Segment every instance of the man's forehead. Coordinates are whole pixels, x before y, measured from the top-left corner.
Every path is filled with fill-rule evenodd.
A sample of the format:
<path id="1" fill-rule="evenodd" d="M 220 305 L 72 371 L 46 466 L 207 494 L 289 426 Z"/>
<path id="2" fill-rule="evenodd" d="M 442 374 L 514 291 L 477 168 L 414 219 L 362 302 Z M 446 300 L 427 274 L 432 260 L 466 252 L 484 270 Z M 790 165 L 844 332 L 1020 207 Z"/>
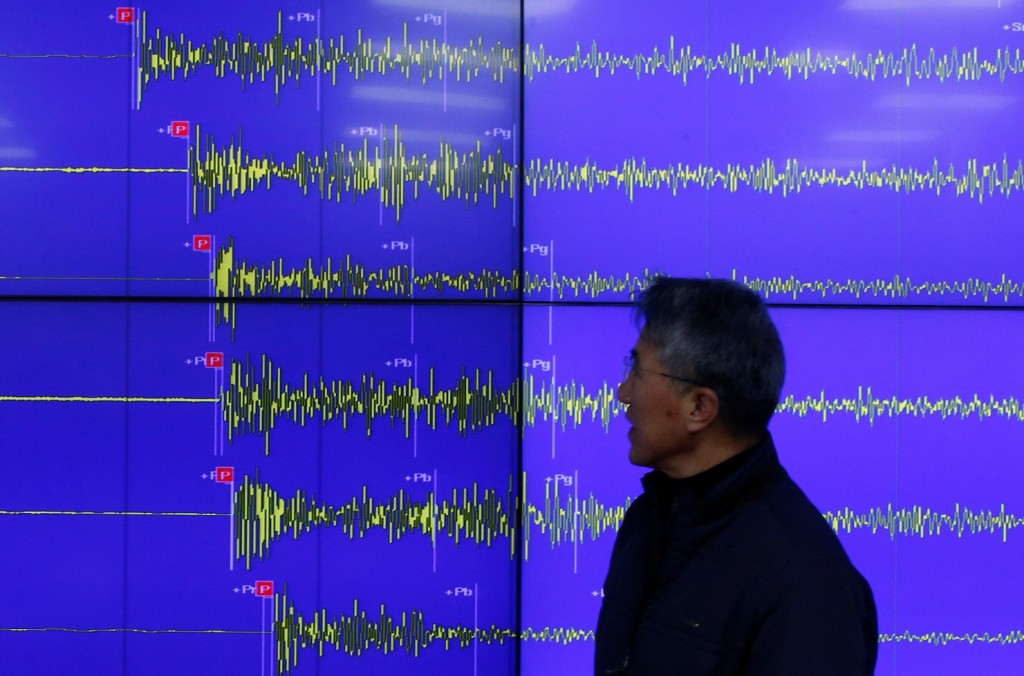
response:
<path id="1" fill-rule="evenodd" d="M 645 338 L 641 335 L 637 340 L 634 347 L 631 351 L 631 354 L 635 360 L 644 356 L 655 359 L 660 360 L 659 352 L 660 348 L 656 344 Z"/>

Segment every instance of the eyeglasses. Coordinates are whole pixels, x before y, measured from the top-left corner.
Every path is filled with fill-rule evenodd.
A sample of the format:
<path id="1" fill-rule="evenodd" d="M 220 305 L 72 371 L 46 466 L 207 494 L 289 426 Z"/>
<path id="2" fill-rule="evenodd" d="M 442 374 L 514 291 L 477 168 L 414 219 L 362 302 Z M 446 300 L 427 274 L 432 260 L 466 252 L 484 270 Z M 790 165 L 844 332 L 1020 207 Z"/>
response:
<path id="1" fill-rule="evenodd" d="M 625 356 L 623 360 L 623 367 L 624 365 L 622 380 L 624 382 L 631 376 L 643 371 L 700 387 L 714 388 L 702 382 L 687 378 L 676 376 L 669 373 L 654 370 L 639 366 L 637 362 L 635 353 L 630 353 Z"/>

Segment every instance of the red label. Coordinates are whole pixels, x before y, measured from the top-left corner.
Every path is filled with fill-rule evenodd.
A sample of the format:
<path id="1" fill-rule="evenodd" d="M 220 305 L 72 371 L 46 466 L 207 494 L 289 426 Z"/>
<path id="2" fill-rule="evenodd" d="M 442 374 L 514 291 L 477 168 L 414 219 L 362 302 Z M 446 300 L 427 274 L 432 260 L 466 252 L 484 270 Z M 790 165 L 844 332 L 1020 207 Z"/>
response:
<path id="1" fill-rule="evenodd" d="M 116 19 L 117 23 L 133 23 L 135 19 L 135 12 L 134 8 L 126 7 L 118 7 L 116 10 Z"/>
<path id="2" fill-rule="evenodd" d="M 269 597 L 273 596 L 274 590 L 274 585 L 273 581 L 256 581 L 255 586 L 255 595 L 258 597 Z"/>
<path id="3" fill-rule="evenodd" d="M 234 479 L 234 467 L 217 467 L 215 470 L 215 481 L 219 483 L 232 483 Z"/>
<path id="4" fill-rule="evenodd" d="M 223 367 L 224 363 L 224 356 L 222 352 L 207 352 L 204 357 L 205 365 L 208 368 L 218 369 Z"/>
<path id="5" fill-rule="evenodd" d="M 196 251 L 210 251 L 212 247 L 212 237 L 208 235 L 194 235 L 193 240 L 193 249 Z"/>
<path id="6" fill-rule="evenodd" d="M 190 123 L 187 121 L 173 121 L 170 126 L 171 128 L 171 136 L 176 137 L 181 137 L 185 138 L 189 137 L 190 129 Z"/>

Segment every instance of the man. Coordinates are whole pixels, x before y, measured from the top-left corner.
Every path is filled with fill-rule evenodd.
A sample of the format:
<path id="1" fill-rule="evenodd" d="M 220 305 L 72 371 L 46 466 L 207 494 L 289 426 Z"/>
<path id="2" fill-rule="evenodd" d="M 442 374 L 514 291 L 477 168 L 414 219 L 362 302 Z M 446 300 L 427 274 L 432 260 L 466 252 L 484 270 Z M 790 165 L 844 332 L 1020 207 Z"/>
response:
<path id="1" fill-rule="evenodd" d="M 627 360 L 628 369 L 617 396 L 627 407 L 631 463 L 654 469 L 642 478 L 644 493 L 629 507 L 616 540 L 606 581 L 596 636 L 595 673 L 636 674 L 834 676 L 873 674 L 877 651 L 877 619 L 871 589 L 851 563 L 819 511 L 781 467 L 766 426 L 778 402 L 786 368 L 779 336 L 758 295 L 737 284 L 721 280 L 660 278 L 640 298 L 636 313 L 641 335 Z"/>

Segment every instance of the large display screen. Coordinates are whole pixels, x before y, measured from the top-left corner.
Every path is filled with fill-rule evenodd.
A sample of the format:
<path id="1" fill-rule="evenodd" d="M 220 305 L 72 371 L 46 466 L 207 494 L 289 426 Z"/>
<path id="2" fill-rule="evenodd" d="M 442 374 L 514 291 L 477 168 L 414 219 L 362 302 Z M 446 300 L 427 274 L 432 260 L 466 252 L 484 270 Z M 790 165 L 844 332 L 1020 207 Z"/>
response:
<path id="1" fill-rule="evenodd" d="M 592 0 L 414 0 L 109 4 L 46 1 L 0 5 L 0 580 L 0 650 L 5 672 L 30 674 L 591 674 L 593 634 L 614 534 L 646 470 L 628 465 L 624 408 L 615 398 L 623 360 L 637 336 L 629 305 L 656 274 L 733 278 L 765 297 L 787 348 L 788 378 L 771 429 L 783 464 L 815 502 L 873 588 L 879 611 L 879 674 L 1017 673 L 1024 660 L 1021 458 L 1024 289 L 1020 208 L 1024 182 L 1024 6 L 1015 0 L 857 0 L 768 3 Z"/>

